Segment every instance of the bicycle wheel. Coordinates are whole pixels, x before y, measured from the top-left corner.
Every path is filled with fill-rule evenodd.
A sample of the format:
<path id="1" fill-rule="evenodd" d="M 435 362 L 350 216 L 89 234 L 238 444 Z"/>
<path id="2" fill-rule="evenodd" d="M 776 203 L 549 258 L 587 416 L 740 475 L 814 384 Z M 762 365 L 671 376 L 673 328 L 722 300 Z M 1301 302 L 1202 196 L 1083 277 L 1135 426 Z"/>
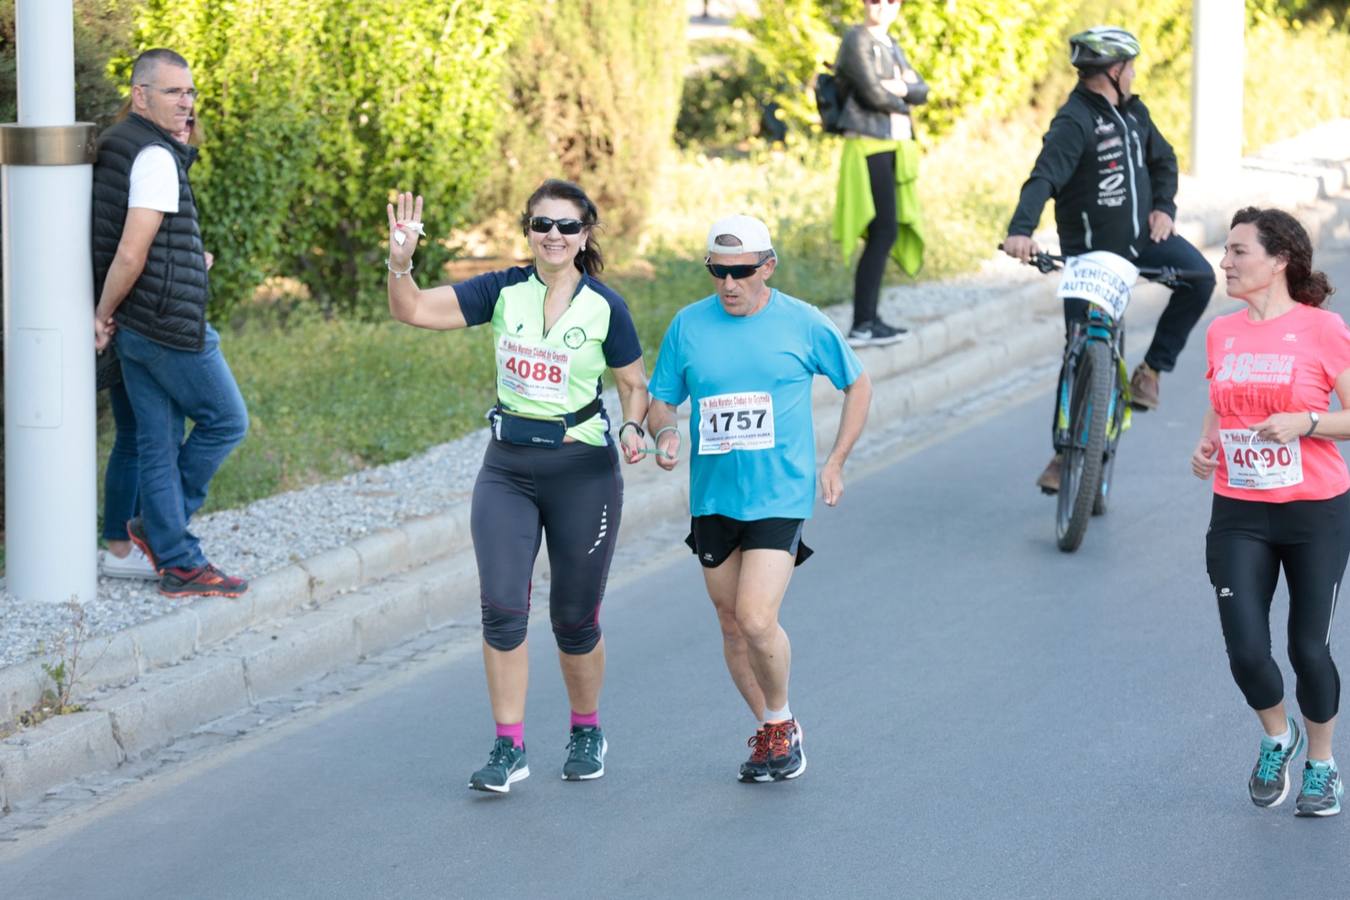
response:
<path id="1" fill-rule="evenodd" d="M 1101 341 L 1089 340 L 1084 347 L 1073 375 L 1073 388 L 1070 403 L 1069 444 L 1063 452 L 1062 478 L 1057 507 L 1057 543 L 1062 551 L 1073 552 L 1080 546 L 1100 490 L 1106 442 L 1106 429 L 1112 379 L 1112 360 L 1109 347 Z"/>
<path id="2" fill-rule="evenodd" d="M 1110 491 L 1114 481 L 1114 467 L 1121 438 L 1127 426 L 1128 405 L 1124 399 L 1124 385 L 1129 382 L 1124 367 L 1124 336 L 1123 328 L 1118 334 L 1111 387 L 1107 436 L 1101 484 L 1092 509 L 1092 516 L 1101 516 L 1107 512 Z"/>

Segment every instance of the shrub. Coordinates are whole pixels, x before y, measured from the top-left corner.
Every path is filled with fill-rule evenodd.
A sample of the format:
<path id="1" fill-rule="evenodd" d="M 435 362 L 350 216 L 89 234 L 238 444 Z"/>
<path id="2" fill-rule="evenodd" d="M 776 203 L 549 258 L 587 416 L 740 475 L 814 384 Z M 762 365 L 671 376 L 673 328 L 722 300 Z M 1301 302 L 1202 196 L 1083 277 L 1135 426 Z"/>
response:
<path id="1" fill-rule="evenodd" d="M 192 62 L 208 136 L 200 173 L 194 180 L 202 208 L 204 237 L 218 259 L 213 275 L 217 311 L 248 296 L 264 275 L 278 271 L 298 277 L 325 310 L 377 315 L 383 309 L 384 203 L 393 189 L 413 189 L 426 196 L 428 233 L 444 233 L 464 211 L 488 164 L 504 52 L 521 7 L 482 0 L 405 0 L 392 6 L 355 0 L 261 0 L 243 5 L 212 0 L 145 0 L 138 18 L 137 46 L 171 45 Z M 433 240 L 419 249 L 419 264 L 430 269 L 445 261 L 449 252 Z"/>
<path id="2" fill-rule="evenodd" d="M 762 107 L 758 93 L 764 77 L 755 67 L 750 48 L 741 41 L 703 41 L 690 48 L 696 55 L 695 70 L 685 77 L 675 129 L 675 141 L 682 149 L 693 146 L 720 147 L 740 145 L 759 135 Z"/>
<path id="3" fill-rule="evenodd" d="M 1000 117 L 1023 105 L 1055 52 L 1074 6 L 1055 0 L 989 0 L 983 3 L 950 3 L 945 0 L 911 0 L 904 5 L 894 33 L 910 61 L 930 85 L 929 101 L 918 115 L 924 132 L 935 136 L 947 133 L 962 116 L 973 115 Z M 755 56 L 790 127 L 804 133 L 819 131 L 818 118 L 809 91 L 814 74 L 833 62 L 843 30 L 863 20 L 857 0 L 761 0 L 759 17 L 742 20 L 755 39 Z"/>
<path id="4" fill-rule="evenodd" d="M 514 61 L 502 104 L 513 112 L 505 117 L 497 151 L 505 162 L 493 172 L 479 202 L 480 211 L 515 210 L 544 178 L 555 176 L 578 181 L 599 206 L 603 222 L 611 235 L 632 236 L 639 230 L 647 212 L 649 195 L 661 156 L 670 141 L 678 107 L 685 60 L 683 37 L 687 15 L 684 5 L 662 0 L 542 0 L 530 6 L 529 18 L 508 56 Z"/>

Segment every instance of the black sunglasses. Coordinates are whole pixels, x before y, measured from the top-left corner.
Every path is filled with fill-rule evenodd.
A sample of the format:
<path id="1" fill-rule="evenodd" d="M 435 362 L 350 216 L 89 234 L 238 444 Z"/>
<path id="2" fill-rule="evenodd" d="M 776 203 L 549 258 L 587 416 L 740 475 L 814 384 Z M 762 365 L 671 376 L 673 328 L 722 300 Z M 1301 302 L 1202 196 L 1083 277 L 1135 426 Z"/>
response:
<path id="1" fill-rule="evenodd" d="M 740 280 L 751 276 L 773 257 L 754 264 L 728 265 L 714 264 L 710 262 L 705 262 L 705 267 L 710 274 L 719 281 L 723 280 L 729 276 L 733 279 Z"/>
<path id="2" fill-rule="evenodd" d="M 548 234 L 555 225 L 561 235 L 576 235 L 583 229 L 584 223 L 580 220 L 572 218 L 556 219 L 540 216 L 536 216 L 529 219 L 529 230 L 539 234 Z"/>

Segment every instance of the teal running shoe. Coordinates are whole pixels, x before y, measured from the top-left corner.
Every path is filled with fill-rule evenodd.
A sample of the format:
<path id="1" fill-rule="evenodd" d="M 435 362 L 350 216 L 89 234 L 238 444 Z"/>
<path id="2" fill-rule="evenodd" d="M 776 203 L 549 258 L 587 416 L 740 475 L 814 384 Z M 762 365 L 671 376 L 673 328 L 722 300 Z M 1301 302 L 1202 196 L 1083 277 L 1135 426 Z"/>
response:
<path id="1" fill-rule="evenodd" d="M 568 755 L 563 767 L 562 779 L 569 781 L 576 781 L 598 779 L 604 775 L 604 759 L 607 752 L 607 742 L 600 727 L 572 726 L 567 748 Z"/>
<path id="2" fill-rule="evenodd" d="M 1295 812 L 1298 817 L 1324 817 L 1337 815 L 1340 811 L 1340 799 L 1345 791 L 1337 770 L 1330 765 L 1308 761 L 1305 764 L 1302 790 L 1297 799 Z"/>
<path id="3" fill-rule="evenodd" d="M 1292 736 L 1287 747 L 1277 743 L 1267 736 L 1262 739 L 1258 760 L 1249 779 L 1249 794 L 1254 805 L 1265 808 L 1277 806 L 1286 799 L 1290 786 L 1289 769 L 1291 761 L 1303 749 L 1304 737 L 1300 726 L 1290 717 L 1287 722 Z"/>
<path id="4" fill-rule="evenodd" d="M 528 777 L 529 773 L 524 746 L 517 748 L 510 737 L 497 737 L 486 765 L 472 774 L 468 785 L 472 790 L 500 793 L 508 793 L 512 784 Z"/>

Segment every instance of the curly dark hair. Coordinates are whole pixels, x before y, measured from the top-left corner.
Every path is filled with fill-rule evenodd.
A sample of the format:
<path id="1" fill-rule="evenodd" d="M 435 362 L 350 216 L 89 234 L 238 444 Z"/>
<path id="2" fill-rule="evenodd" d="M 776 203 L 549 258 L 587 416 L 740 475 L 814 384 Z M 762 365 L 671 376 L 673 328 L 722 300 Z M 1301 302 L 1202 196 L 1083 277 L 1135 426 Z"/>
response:
<path id="1" fill-rule="evenodd" d="M 1242 224 L 1253 224 L 1257 230 L 1259 243 L 1269 255 L 1283 258 L 1286 262 L 1285 277 L 1290 295 L 1297 302 L 1316 307 L 1323 307 L 1334 290 L 1324 272 L 1312 270 L 1312 247 L 1309 235 L 1295 217 L 1280 209 L 1247 207 L 1235 212 L 1229 228 Z"/>
<path id="2" fill-rule="evenodd" d="M 599 245 L 595 238 L 595 231 L 600 224 L 596 205 L 578 184 L 559 179 L 548 179 L 540 185 L 530 197 L 520 218 L 521 229 L 528 235 L 529 221 L 533 214 L 532 210 L 539 201 L 546 199 L 557 199 L 572 202 L 582 211 L 581 220 L 590 231 L 584 247 L 575 257 L 575 266 L 586 274 L 594 277 L 604 269 L 604 262 Z"/>

